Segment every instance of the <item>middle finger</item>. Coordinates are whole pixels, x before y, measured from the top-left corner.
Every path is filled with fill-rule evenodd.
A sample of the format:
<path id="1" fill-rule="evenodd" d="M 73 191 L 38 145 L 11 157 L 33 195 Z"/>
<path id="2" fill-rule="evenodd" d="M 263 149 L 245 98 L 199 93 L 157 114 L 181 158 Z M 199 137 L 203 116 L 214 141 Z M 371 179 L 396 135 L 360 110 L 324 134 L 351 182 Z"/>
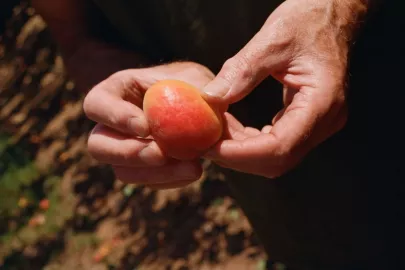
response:
<path id="1" fill-rule="evenodd" d="M 160 166 L 166 163 L 168 159 L 156 143 L 156 142 L 150 139 L 137 138 L 133 136 L 126 135 L 121 133 L 101 124 L 97 124 L 91 133 L 88 142 L 88 149 L 90 154 L 97 160 L 102 163 L 115 165 L 135 167 L 150 166 Z"/>

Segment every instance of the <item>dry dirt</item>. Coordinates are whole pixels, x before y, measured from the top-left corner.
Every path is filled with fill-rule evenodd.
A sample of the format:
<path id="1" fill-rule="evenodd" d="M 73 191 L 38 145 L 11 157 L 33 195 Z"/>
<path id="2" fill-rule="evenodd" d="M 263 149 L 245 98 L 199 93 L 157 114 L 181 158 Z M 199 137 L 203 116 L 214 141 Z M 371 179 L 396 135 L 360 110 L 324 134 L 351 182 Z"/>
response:
<path id="1" fill-rule="evenodd" d="M 7 242 L 0 243 L 0 269 L 95 269 L 247 269 L 266 269 L 266 258 L 252 231 L 246 218 L 234 202 L 222 175 L 209 163 L 204 164 L 206 170 L 201 180 L 183 189 L 163 191 L 154 191 L 138 186 L 126 186 L 115 178 L 109 167 L 98 164 L 87 155 L 86 148 L 87 135 L 93 125 L 83 114 L 81 104 L 83 96 L 75 91 L 75 85 L 67 76 L 60 56 L 42 19 L 26 3 L 15 8 L 12 18 L 7 22 L 6 29 L 0 41 L 0 131 L 12 134 L 12 143 L 23 146 L 34 161 L 40 175 L 34 184 L 43 186 L 43 179 L 50 175 L 58 176 L 57 186 L 59 199 L 58 209 L 42 223 L 46 223 L 55 218 L 58 228 L 50 233 L 45 233 L 31 242 L 17 241 L 6 248 Z M 35 209 L 31 216 L 39 215 Z"/>

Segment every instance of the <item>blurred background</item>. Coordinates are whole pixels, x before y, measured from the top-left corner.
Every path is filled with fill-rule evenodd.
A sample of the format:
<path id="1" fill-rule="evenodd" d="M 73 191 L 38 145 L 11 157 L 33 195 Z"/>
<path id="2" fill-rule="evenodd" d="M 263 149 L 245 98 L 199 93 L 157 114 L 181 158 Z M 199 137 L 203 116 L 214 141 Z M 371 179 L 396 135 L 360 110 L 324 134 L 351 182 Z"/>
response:
<path id="1" fill-rule="evenodd" d="M 268 269 L 285 269 L 282 265 L 268 261 L 246 218 L 234 202 L 221 174 L 210 164 L 205 164 L 205 172 L 201 180 L 183 189 L 156 192 L 139 186 L 127 185 L 116 181 L 110 168 L 101 166 L 91 159 L 86 152 L 87 136 L 93 125 L 82 113 L 82 95 L 75 91 L 75 86 L 65 72 L 63 62 L 43 20 L 39 17 L 26 1 L 2 0 L 0 4 L 0 270 L 23 269 L 101 269 L 233 269 L 261 270 Z"/>

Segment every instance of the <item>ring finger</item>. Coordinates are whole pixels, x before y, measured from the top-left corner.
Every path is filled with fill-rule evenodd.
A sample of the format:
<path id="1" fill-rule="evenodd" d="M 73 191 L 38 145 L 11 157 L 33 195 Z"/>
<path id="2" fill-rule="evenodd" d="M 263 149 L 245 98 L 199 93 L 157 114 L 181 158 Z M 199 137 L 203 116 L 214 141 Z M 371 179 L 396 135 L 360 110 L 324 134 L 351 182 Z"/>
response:
<path id="1" fill-rule="evenodd" d="M 202 173 L 202 168 L 201 164 L 197 161 L 192 162 L 188 161 L 172 161 L 164 165 L 153 169 L 149 168 L 138 168 L 117 166 L 113 166 L 114 171 L 117 178 L 122 181 L 126 183 L 131 183 L 149 185 L 153 185 L 160 184 L 164 185 L 177 183 L 182 182 L 192 182 L 197 180 L 201 177 Z"/>

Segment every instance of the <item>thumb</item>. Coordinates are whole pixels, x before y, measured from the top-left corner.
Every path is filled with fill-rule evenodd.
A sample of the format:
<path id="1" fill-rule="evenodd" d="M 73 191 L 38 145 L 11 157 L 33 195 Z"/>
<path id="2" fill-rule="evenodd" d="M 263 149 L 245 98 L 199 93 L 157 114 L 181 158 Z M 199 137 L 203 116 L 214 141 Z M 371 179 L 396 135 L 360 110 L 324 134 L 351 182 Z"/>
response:
<path id="1" fill-rule="evenodd" d="M 259 84 L 267 77 L 272 74 L 273 68 L 280 63 L 281 55 L 278 54 L 280 50 L 279 46 L 274 46 L 271 37 L 264 35 L 262 29 L 244 48 L 235 55 L 227 60 L 222 67 L 220 71 L 214 79 L 204 87 L 203 91 L 206 95 L 206 99 L 210 102 L 232 104 L 242 99 L 246 96 Z"/>

